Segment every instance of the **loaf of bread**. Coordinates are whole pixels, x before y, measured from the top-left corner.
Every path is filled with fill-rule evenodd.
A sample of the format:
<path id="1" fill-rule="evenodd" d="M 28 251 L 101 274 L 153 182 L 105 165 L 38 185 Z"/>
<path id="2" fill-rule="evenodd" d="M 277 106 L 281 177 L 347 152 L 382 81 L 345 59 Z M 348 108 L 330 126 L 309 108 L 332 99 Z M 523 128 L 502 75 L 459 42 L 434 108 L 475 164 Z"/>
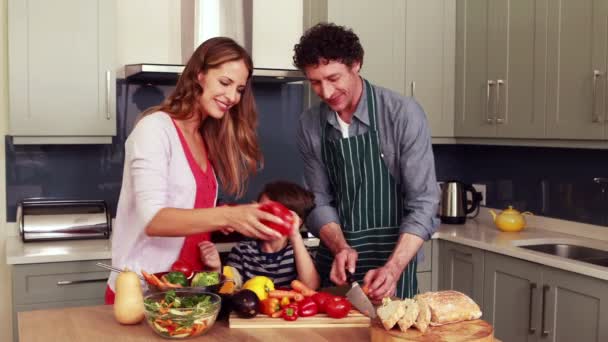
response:
<path id="1" fill-rule="evenodd" d="M 450 290 L 449 291 L 429 292 L 418 295 L 417 298 L 426 302 L 430 308 L 431 314 L 431 320 L 430 325 L 433 326 L 470 320 L 481 318 L 482 313 L 478 305 L 470 298 L 461 292 Z"/>
<path id="2" fill-rule="evenodd" d="M 416 320 L 418 316 L 419 312 L 418 304 L 412 299 L 405 299 L 401 301 L 401 303 L 404 309 L 404 314 L 398 321 L 399 328 L 404 332 L 412 326 Z"/>
<path id="3" fill-rule="evenodd" d="M 413 298 L 418 304 L 419 310 L 418 317 L 414 323 L 414 327 L 419 330 L 423 333 L 425 333 L 428 327 L 431 320 L 431 312 L 430 307 L 426 301 L 418 295 Z"/>
<path id="4" fill-rule="evenodd" d="M 377 308 L 377 314 L 383 325 L 386 330 L 392 329 L 399 320 L 405 313 L 405 309 L 400 300 L 393 301 L 389 298 L 384 298 L 381 306 Z"/>

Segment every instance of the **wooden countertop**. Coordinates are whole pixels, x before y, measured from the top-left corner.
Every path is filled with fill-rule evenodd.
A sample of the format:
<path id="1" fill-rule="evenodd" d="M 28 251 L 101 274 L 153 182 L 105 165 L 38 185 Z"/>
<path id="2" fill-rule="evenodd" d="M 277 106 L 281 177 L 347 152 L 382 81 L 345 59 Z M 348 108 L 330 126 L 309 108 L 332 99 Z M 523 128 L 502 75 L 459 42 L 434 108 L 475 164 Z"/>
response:
<path id="1" fill-rule="evenodd" d="M 86 341 L 105 342 L 168 341 L 157 335 L 143 322 L 137 325 L 129 326 L 121 325 L 114 320 L 112 306 L 100 306 L 78 307 L 20 312 L 18 314 L 18 321 L 20 342 L 43 342 L 54 341 L 75 342 Z M 371 340 L 369 328 L 325 328 L 311 329 L 295 328 L 273 329 L 229 329 L 226 321 L 217 321 L 208 333 L 188 341 L 204 340 L 209 341 L 330 341 L 345 341 L 354 342 Z"/>

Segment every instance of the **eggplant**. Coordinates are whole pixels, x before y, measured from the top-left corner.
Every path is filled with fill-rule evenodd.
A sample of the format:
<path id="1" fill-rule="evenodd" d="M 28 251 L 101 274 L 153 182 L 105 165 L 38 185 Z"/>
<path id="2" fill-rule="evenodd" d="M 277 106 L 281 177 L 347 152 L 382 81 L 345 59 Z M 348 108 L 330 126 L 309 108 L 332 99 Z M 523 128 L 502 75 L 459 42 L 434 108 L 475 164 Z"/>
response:
<path id="1" fill-rule="evenodd" d="M 232 311 L 233 311 L 238 315 L 243 318 L 253 318 L 258 314 L 259 310 L 259 299 L 256 293 L 248 289 L 244 289 L 239 291 L 232 295 L 231 302 Z"/>

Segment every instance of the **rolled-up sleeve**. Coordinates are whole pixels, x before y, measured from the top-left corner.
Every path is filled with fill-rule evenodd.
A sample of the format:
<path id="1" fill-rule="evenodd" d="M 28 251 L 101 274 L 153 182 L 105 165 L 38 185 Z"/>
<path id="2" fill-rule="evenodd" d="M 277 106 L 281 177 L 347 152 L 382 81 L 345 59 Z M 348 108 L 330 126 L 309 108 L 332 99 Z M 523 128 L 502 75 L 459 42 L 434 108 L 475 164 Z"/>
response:
<path id="1" fill-rule="evenodd" d="M 396 125 L 399 129 L 399 161 L 401 177 L 401 185 L 404 201 L 404 214 L 400 226 L 400 232 L 412 234 L 418 236 L 424 240 L 428 240 L 437 229 L 439 225 L 439 221 L 437 217 L 439 198 L 439 188 L 437 182 L 430 133 L 424 111 L 414 100 L 410 100 L 405 104 L 406 114 L 398 116 Z"/>
<path id="2" fill-rule="evenodd" d="M 305 222 L 306 226 L 311 233 L 318 237 L 320 233 L 320 229 L 328 223 L 334 222 L 340 224 L 338 213 L 333 204 L 334 199 L 325 167 L 321 159 L 320 142 L 321 144 L 320 127 L 318 117 L 312 117 L 311 112 L 306 112 L 301 117 L 297 137 L 298 148 L 304 165 L 304 177 L 307 188 L 315 194 L 315 207 L 307 217 Z"/>
<path id="3" fill-rule="evenodd" d="M 126 153 L 128 157 L 125 162 L 130 163 L 131 173 L 131 181 L 135 198 L 136 212 L 142 222 L 149 223 L 159 210 L 167 206 L 168 186 L 168 162 L 170 153 L 169 146 L 169 140 L 160 122 L 153 117 L 142 119 L 136 126 L 129 138 L 126 145 Z"/>

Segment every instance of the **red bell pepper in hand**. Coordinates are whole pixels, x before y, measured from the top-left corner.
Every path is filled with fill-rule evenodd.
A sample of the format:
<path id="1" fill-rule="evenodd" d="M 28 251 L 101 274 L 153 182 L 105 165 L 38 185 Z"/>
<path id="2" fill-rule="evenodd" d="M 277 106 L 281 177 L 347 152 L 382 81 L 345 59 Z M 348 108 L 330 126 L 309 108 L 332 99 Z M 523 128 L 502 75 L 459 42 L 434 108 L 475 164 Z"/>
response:
<path id="1" fill-rule="evenodd" d="M 298 317 L 298 306 L 295 304 L 291 304 L 283 309 L 283 319 L 287 321 L 295 321 Z"/>
<path id="2" fill-rule="evenodd" d="M 329 301 L 326 306 L 326 311 L 328 315 L 333 318 L 342 318 L 347 316 L 351 309 L 352 305 L 346 298 L 342 297 L 338 297 L 336 296 Z"/>
<path id="3" fill-rule="evenodd" d="M 316 303 L 310 298 L 307 298 L 302 301 L 298 303 L 298 315 L 302 317 L 315 316 L 318 312 L 318 307 Z"/>
<path id="4" fill-rule="evenodd" d="M 276 216 L 282 220 L 284 224 L 279 224 L 271 222 L 264 220 L 260 220 L 261 223 L 278 232 L 284 236 L 288 236 L 291 232 L 295 220 L 294 216 L 288 208 L 277 202 L 272 201 L 268 201 L 261 205 L 260 205 L 259 209 L 266 212 L 270 213 Z"/>
<path id="5" fill-rule="evenodd" d="M 334 296 L 328 293 L 324 292 L 318 292 L 313 295 L 310 298 L 317 304 L 318 308 L 318 312 L 323 313 L 327 312 L 326 311 L 326 306 L 330 299 L 332 299 Z"/>

